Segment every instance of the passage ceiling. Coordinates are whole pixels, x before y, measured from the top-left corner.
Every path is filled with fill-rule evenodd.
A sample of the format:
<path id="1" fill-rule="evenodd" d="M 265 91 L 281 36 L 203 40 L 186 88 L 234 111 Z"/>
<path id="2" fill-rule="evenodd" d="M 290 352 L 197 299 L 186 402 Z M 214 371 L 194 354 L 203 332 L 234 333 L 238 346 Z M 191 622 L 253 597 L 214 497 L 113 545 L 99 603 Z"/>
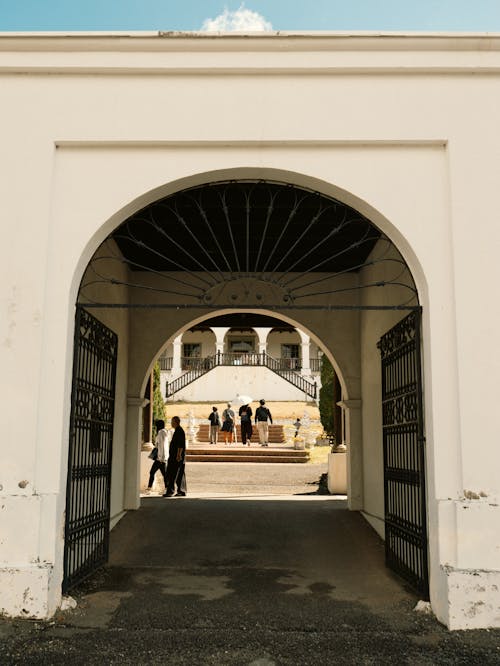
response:
<path id="1" fill-rule="evenodd" d="M 122 307 L 232 307 L 252 309 L 276 309 L 288 307 L 395 308 L 417 307 L 418 300 L 414 283 L 404 260 L 390 240 L 359 212 L 339 201 L 317 192 L 282 183 L 240 180 L 210 183 L 181 191 L 154 202 L 131 216 L 114 231 L 94 257 L 81 287 L 80 300 L 88 305 Z M 395 287 L 390 294 L 386 293 L 379 306 L 372 298 L 369 305 L 360 304 L 356 291 L 369 289 L 376 290 L 388 286 Z M 118 292 L 120 285 L 127 288 L 130 301 Z M 377 266 L 376 271 L 360 273 L 362 268 Z M 129 270 L 124 273 L 123 263 Z"/>
<path id="2" fill-rule="evenodd" d="M 380 236 L 380 232 L 365 218 L 352 208 L 317 193 L 278 183 L 237 181 L 217 183 L 182 191 L 152 204 L 135 214 L 116 230 L 113 237 L 132 270 L 176 271 L 181 270 L 246 274 L 262 272 L 337 272 L 356 271 L 360 269 Z"/>

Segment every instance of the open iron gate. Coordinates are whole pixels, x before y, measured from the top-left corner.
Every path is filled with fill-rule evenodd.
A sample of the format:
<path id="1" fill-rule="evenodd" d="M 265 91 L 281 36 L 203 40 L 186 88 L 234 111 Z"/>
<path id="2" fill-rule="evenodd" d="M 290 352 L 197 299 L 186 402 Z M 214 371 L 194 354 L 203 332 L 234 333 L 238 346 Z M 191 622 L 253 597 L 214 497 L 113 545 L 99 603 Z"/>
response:
<path id="1" fill-rule="evenodd" d="M 81 307 L 77 307 L 75 333 L 69 450 L 66 502 L 63 594 L 69 590 L 107 561 L 109 546 L 110 494 L 112 448 L 117 348 L 117 335 Z"/>
<path id="2" fill-rule="evenodd" d="M 428 599 L 428 573 L 425 471 L 425 444 L 422 401 L 422 377 L 420 328 L 421 314 L 416 309 L 385 334 L 378 344 L 381 354 L 382 368 L 383 444 L 384 468 L 385 523 L 385 542 L 386 564 L 410 583 L 423 597 Z"/>

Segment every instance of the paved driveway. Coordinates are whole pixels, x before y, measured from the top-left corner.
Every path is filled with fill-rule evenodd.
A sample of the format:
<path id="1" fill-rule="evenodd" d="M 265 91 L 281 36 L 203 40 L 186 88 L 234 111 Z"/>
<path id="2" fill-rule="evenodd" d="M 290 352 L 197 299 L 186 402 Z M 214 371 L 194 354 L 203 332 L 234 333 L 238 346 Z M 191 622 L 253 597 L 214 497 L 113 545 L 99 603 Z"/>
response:
<path id="1" fill-rule="evenodd" d="M 168 498 L 144 497 L 140 511 L 130 512 L 112 532 L 110 563 L 73 593 L 79 602 L 76 609 L 58 614 L 52 622 L 0 621 L 0 664 L 137 664 L 289 666 L 327 664 L 412 664 L 500 664 L 500 632 L 449 633 L 432 618 L 413 612 L 417 597 L 383 566 L 383 544 L 360 515 L 346 510 L 344 501 L 318 495 L 256 496 L 253 492 L 240 499 L 197 497 L 195 472 L 191 469 L 189 498 Z M 200 478 L 199 495 L 204 494 Z"/>

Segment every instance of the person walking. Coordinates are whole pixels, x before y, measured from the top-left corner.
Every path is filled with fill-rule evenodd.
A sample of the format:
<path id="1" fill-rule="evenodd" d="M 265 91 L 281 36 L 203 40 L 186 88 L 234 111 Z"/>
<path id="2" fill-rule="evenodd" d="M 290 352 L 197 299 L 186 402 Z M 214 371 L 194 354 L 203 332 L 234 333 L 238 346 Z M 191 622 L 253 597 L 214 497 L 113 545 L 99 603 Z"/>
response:
<path id="1" fill-rule="evenodd" d="M 272 416 L 270 410 L 265 405 L 265 400 L 261 398 L 259 406 L 256 410 L 255 415 L 255 424 L 256 422 L 259 438 L 259 442 L 261 446 L 266 447 L 269 445 L 269 423 L 272 423 Z"/>
<path id="2" fill-rule="evenodd" d="M 229 439 L 229 444 L 231 444 L 233 440 L 233 432 L 234 428 L 235 414 L 231 407 L 231 403 L 227 403 L 227 408 L 224 410 L 222 415 L 223 419 L 222 429 L 221 430 L 224 434 L 224 443 L 227 444 Z"/>
<path id="3" fill-rule="evenodd" d="M 177 415 L 171 418 L 171 423 L 173 430 L 173 434 L 170 442 L 166 473 L 167 485 L 166 491 L 163 497 L 173 497 L 176 485 L 177 489 L 176 496 L 185 496 L 187 488 L 185 474 L 185 455 L 186 447 L 185 432 L 180 425 L 180 419 Z"/>
<path id="4" fill-rule="evenodd" d="M 220 420 L 218 412 L 217 407 L 213 406 L 212 411 L 208 417 L 208 419 L 210 422 L 210 445 L 217 445 L 218 433 L 220 426 Z"/>
<path id="5" fill-rule="evenodd" d="M 149 477 L 147 492 L 151 491 L 156 473 L 159 470 L 162 474 L 165 486 L 165 492 L 167 488 L 166 467 L 166 446 L 169 440 L 169 433 L 165 428 L 165 424 L 164 420 L 157 420 L 155 424 L 156 425 L 157 433 L 155 441 L 155 446 L 157 450 L 157 455 L 151 467 Z"/>
<path id="6" fill-rule="evenodd" d="M 293 424 L 294 427 L 295 425 L 295 437 L 297 437 L 301 426 L 301 421 L 299 417 L 298 416 L 296 420 Z"/>
<path id="7" fill-rule="evenodd" d="M 252 427 L 252 423 L 251 418 L 253 413 L 251 407 L 247 404 L 248 405 L 243 405 L 239 408 L 239 412 L 241 427 L 241 436 L 243 447 L 247 444 L 248 439 L 248 446 L 250 446 L 250 440 L 253 434 Z"/>

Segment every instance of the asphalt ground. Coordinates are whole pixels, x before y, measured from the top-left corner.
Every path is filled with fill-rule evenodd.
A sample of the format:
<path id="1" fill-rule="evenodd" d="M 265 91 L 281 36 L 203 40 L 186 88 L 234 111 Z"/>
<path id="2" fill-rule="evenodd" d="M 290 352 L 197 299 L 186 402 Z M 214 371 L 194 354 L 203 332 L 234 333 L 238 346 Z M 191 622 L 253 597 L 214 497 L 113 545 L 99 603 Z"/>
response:
<path id="1" fill-rule="evenodd" d="M 344 500 L 319 494 L 311 483 L 304 466 L 290 465 L 280 473 L 276 465 L 266 465 L 254 470 L 247 465 L 231 470 L 188 467 L 188 497 L 166 499 L 159 497 L 143 497 L 140 511 L 129 512 L 111 533 L 110 562 L 71 593 L 78 603 L 75 609 L 58 613 L 50 622 L 0 619 L 0 664 L 110 664 L 247 665 L 252 666 L 338 664 L 471 664 L 500 664 L 500 631 L 449 632 L 432 617 L 414 611 L 418 597 L 384 566 L 383 543 L 359 514 L 347 511 Z M 278 474 L 280 482 L 295 480 L 286 496 L 269 479 Z M 237 474 L 248 491 L 233 497 L 233 473 Z M 276 495 L 267 491 L 274 486 Z"/>

